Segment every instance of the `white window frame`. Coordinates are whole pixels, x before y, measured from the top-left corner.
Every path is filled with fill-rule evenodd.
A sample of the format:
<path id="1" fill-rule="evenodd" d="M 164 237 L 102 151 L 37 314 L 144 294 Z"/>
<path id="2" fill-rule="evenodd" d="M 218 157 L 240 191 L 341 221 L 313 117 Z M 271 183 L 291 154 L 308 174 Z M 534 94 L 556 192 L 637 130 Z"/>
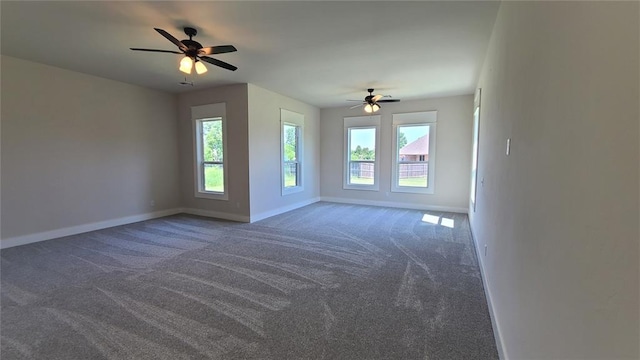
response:
<path id="1" fill-rule="evenodd" d="M 343 189 L 352 190 L 360 190 L 379 191 L 380 155 L 380 133 L 381 115 L 374 115 L 372 116 L 344 117 L 344 123 L 343 174 Z M 375 128 L 375 160 L 373 161 L 374 165 L 374 184 L 370 185 L 362 184 L 350 184 L 350 147 L 351 149 L 349 129 L 370 129 Z"/>
<path id="2" fill-rule="evenodd" d="M 194 147 L 194 196 L 198 198 L 203 198 L 215 200 L 228 200 L 228 187 L 229 183 L 228 178 L 228 161 L 227 140 L 226 117 L 226 103 L 217 103 L 191 107 L 191 115 L 193 127 Z M 223 169 L 224 192 L 210 191 L 205 190 L 204 177 L 204 166 L 202 136 L 202 122 L 208 120 L 220 120 L 222 127 L 223 157 L 222 165 Z"/>
<path id="3" fill-rule="evenodd" d="M 304 191 L 303 170 L 303 155 L 304 143 L 303 138 L 304 120 L 304 116 L 305 115 L 281 108 L 281 128 L 280 132 L 281 136 L 281 152 L 280 161 L 281 167 L 280 171 L 281 177 L 281 192 L 282 196 Z M 297 139 L 296 141 L 297 185 L 292 187 L 285 187 L 285 179 L 284 172 L 286 164 L 284 160 L 285 146 L 285 140 L 284 129 L 285 125 L 293 126 L 296 127 L 296 133 Z"/>
<path id="4" fill-rule="evenodd" d="M 392 168 L 392 175 L 391 192 L 409 193 L 430 194 L 435 194 L 435 186 L 436 170 L 435 172 L 436 156 L 437 111 L 420 112 L 397 114 L 393 114 L 392 149 L 393 149 Z M 421 187 L 399 186 L 399 176 L 398 172 L 399 166 L 399 150 L 397 145 L 398 127 L 403 126 L 418 126 L 425 125 L 429 126 L 429 149 L 428 172 L 428 178 L 427 187 Z"/>

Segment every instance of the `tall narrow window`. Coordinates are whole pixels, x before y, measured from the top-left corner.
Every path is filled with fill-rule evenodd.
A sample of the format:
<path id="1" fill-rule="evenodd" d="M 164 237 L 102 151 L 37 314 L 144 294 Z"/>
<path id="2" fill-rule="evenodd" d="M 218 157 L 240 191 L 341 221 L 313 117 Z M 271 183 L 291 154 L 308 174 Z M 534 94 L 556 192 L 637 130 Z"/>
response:
<path id="1" fill-rule="evenodd" d="M 281 120 L 282 130 L 281 134 L 282 152 L 282 164 L 281 168 L 282 174 L 282 195 L 303 190 L 302 183 L 302 133 L 304 118 L 302 114 L 296 113 L 285 109 L 281 109 Z"/>
<path id="2" fill-rule="evenodd" d="M 471 207 L 475 212 L 476 204 L 477 180 L 478 152 L 479 134 L 480 106 L 481 90 L 482 89 L 478 88 L 475 95 L 474 102 L 473 127 L 472 155 L 471 176 L 471 186 L 470 195 Z"/>
<path id="3" fill-rule="evenodd" d="M 225 104 L 213 104 L 201 106 L 192 107 L 192 116 L 194 123 L 196 169 L 195 174 L 196 179 L 195 184 L 195 196 L 200 197 L 224 200 L 228 199 L 226 165 L 226 146 L 225 141 L 226 137 L 224 120 Z"/>
<path id="4" fill-rule="evenodd" d="M 344 189 L 371 190 L 379 190 L 378 174 L 379 174 L 377 149 L 379 148 L 379 136 L 380 116 L 367 116 L 363 117 L 357 117 L 345 118 L 345 164 Z"/>
<path id="5" fill-rule="evenodd" d="M 222 145 L 222 118 L 215 118 L 213 119 L 204 119 L 198 120 L 199 132 L 200 140 L 202 144 L 202 161 L 200 162 L 204 191 L 209 192 L 224 193 L 224 153 Z"/>
<path id="6" fill-rule="evenodd" d="M 283 124 L 283 133 L 284 143 L 283 152 L 284 156 L 283 160 L 284 164 L 283 165 L 284 187 L 289 188 L 299 186 L 300 171 L 298 151 L 299 127 L 295 125 L 287 124 Z"/>
<path id="7" fill-rule="evenodd" d="M 394 146 L 392 191 L 397 192 L 422 193 L 434 193 L 435 165 L 435 145 L 436 123 L 436 111 L 415 113 L 399 114 L 393 114 L 393 146 Z"/>

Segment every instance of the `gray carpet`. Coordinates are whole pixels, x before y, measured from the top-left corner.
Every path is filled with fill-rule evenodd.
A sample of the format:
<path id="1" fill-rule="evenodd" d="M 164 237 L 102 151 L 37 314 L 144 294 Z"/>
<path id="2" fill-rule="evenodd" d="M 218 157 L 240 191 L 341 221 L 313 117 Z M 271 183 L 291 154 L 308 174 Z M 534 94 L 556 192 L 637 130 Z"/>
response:
<path id="1" fill-rule="evenodd" d="M 498 359 L 482 283 L 465 215 L 433 212 L 423 221 L 424 211 L 345 205 L 321 202 L 249 225 L 185 215 L 179 215 L 2 250 L 1 255 L 1 359 L 445 359 Z"/>

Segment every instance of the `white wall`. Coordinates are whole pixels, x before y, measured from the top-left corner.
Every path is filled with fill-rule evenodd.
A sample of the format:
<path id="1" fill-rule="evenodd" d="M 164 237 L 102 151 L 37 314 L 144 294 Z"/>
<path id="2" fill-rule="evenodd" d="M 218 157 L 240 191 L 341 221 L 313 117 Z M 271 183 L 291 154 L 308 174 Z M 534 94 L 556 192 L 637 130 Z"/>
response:
<path id="1" fill-rule="evenodd" d="M 319 200 L 320 192 L 319 172 L 320 164 L 320 112 L 318 108 L 259 87 L 249 83 L 248 87 L 249 119 L 249 156 L 251 203 L 251 222 Z M 281 121 L 280 108 L 299 113 L 304 115 L 303 140 L 302 179 L 304 191 L 295 193 L 282 195 L 281 176 Z"/>
<path id="2" fill-rule="evenodd" d="M 2 240 L 12 238 L 179 207 L 177 150 L 176 103 L 175 97 L 164 93 L 105 79 L 9 57 L 2 56 L 1 113 L 1 154 Z M 155 200 L 155 208 L 149 204 Z"/>
<path id="3" fill-rule="evenodd" d="M 506 359 L 639 359 L 638 232 L 639 70 L 638 2 L 502 2 L 479 83 L 482 90 L 482 101 L 478 179 L 485 178 L 485 186 L 479 186 L 476 213 L 470 212 L 472 229 L 481 254 L 488 245 L 487 256 L 480 256 Z M 511 155 L 505 156 L 506 138 L 512 138 Z"/>
<path id="4" fill-rule="evenodd" d="M 249 221 L 250 210 L 249 203 L 249 182 L 248 123 L 248 109 L 247 84 L 237 84 L 179 94 L 178 100 L 178 137 L 180 153 L 179 157 L 180 169 L 180 184 L 182 204 L 189 212 L 209 216 L 225 218 L 240 221 Z M 227 149 L 226 157 L 228 169 L 228 200 L 218 200 L 198 198 L 194 197 L 194 169 L 195 163 L 193 122 L 191 118 L 191 106 L 226 103 Z"/>
<path id="5" fill-rule="evenodd" d="M 473 95 L 459 96 L 383 104 L 379 114 L 382 114 L 380 148 L 378 154 L 380 158 L 380 191 L 347 190 L 343 189 L 344 138 L 344 117 L 364 115 L 362 108 L 351 109 L 347 107 L 322 109 L 320 130 L 321 148 L 321 197 L 330 200 L 371 204 L 466 212 L 468 207 L 471 156 L 471 142 L 473 119 Z M 437 122 L 435 194 L 412 194 L 391 192 L 391 172 L 393 151 L 392 146 L 392 114 L 397 113 L 417 112 L 437 110 L 438 114 Z"/>

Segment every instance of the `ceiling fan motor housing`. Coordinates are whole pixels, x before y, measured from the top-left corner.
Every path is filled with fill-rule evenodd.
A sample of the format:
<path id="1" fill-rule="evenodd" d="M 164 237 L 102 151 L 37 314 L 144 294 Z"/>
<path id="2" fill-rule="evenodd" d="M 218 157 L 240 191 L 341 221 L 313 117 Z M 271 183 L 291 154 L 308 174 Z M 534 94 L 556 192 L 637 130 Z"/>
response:
<path id="1" fill-rule="evenodd" d="M 194 58 L 198 55 L 198 50 L 204 47 L 198 42 L 192 39 L 197 33 L 196 29 L 189 27 L 184 27 L 184 31 L 187 36 L 189 36 L 189 39 L 185 39 L 180 41 L 189 49 L 185 53 L 185 55 Z"/>
<path id="2" fill-rule="evenodd" d="M 365 102 L 371 105 L 375 104 L 374 103 L 372 100 L 374 96 L 373 94 L 374 90 L 373 88 L 370 88 L 366 90 L 370 93 L 365 98 Z"/>
<path id="3" fill-rule="evenodd" d="M 185 55 L 186 55 L 193 58 L 194 57 L 198 54 L 198 50 L 204 47 L 199 42 L 192 40 L 184 39 L 186 40 L 181 40 L 182 43 L 189 48 L 185 51 Z"/>

